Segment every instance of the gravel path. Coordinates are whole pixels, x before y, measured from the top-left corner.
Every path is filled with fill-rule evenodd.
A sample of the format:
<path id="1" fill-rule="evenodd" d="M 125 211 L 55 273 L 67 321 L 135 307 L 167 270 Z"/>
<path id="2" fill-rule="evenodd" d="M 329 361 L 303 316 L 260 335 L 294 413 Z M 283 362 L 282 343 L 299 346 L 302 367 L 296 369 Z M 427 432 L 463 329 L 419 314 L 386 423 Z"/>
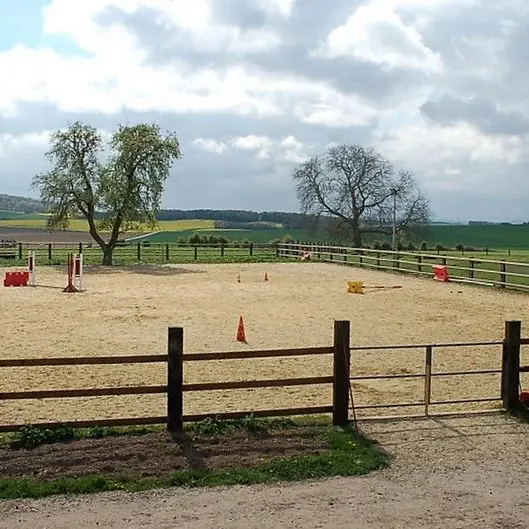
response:
<path id="1" fill-rule="evenodd" d="M 213 529 L 292 528 L 403 528 L 460 529 L 467 528 L 526 529 L 529 525 L 529 497 L 526 492 L 529 481 L 529 426 L 499 415 L 475 417 L 370 423 L 364 423 L 361 428 L 395 456 L 391 468 L 362 478 L 339 478 L 316 483 L 201 490 L 168 490 L 137 494 L 114 493 L 88 496 L 74 499 L 54 498 L 37 501 L 10 501 L 0 503 L 0 529 L 151 528 Z"/>

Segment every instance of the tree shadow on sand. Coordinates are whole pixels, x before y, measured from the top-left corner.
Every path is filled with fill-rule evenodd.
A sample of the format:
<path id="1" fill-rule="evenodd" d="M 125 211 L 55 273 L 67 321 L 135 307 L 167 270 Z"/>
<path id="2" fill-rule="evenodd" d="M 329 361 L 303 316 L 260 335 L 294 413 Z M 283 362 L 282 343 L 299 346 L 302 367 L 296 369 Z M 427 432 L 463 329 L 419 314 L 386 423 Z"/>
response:
<path id="1" fill-rule="evenodd" d="M 186 274 L 194 274 L 207 273 L 203 270 L 193 270 L 180 265 L 167 265 L 145 264 L 138 264 L 134 265 L 115 265 L 111 266 L 95 265 L 84 265 L 84 272 L 95 275 L 107 275 L 125 273 L 133 273 L 154 276 L 174 276 Z"/>

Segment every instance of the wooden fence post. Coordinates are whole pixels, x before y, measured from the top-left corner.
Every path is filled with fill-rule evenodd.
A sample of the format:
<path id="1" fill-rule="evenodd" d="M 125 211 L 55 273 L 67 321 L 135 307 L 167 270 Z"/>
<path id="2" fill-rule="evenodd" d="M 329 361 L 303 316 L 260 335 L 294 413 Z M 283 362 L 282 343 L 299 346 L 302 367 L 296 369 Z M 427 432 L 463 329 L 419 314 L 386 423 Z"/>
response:
<path id="1" fill-rule="evenodd" d="M 334 321 L 334 347 L 333 370 L 334 381 L 333 382 L 333 425 L 338 426 L 344 426 L 348 424 L 349 420 L 349 400 L 350 356 L 350 321 Z"/>
<path id="2" fill-rule="evenodd" d="M 52 243 L 48 243 L 48 260 L 52 261 Z"/>
<path id="3" fill-rule="evenodd" d="M 79 241 L 78 250 L 79 255 L 82 255 L 83 251 L 83 244 L 84 243 L 80 242 Z"/>
<path id="4" fill-rule="evenodd" d="M 20 242 L 18 244 L 18 259 L 21 260 L 22 260 L 23 256 L 23 244 L 24 243 Z"/>
<path id="5" fill-rule="evenodd" d="M 474 278 L 474 261 L 471 257 L 469 260 L 469 268 L 470 268 L 469 272 L 468 277 L 472 279 Z"/>
<path id="6" fill-rule="evenodd" d="M 225 247 L 224 243 L 221 243 L 220 251 L 221 257 L 224 257 L 225 255 Z"/>
<path id="7" fill-rule="evenodd" d="M 249 255 L 252 256 L 253 256 L 253 243 L 250 243 L 249 248 Z"/>
<path id="8" fill-rule="evenodd" d="M 197 261 L 198 259 L 198 246 L 195 245 L 194 250 L 194 260 Z"/>
<path id="9" fill-rule="evenodd" d="M 168 339 L 167 404 L 167 430 L 172 433 L 176 433 L 183 430 L 183 327 L 170 327 L 168 330 Z"/>
<path id="10" fill-rule="evenodd" d="M 502 359 L 501 395 L 504 408 L 509 411 L 515 409 L 519 403 L 520 361 L 521 321 L 505 321 L 505 330 Z"/>
<path id="11" fill-rule="evenodd" d="M 500 265 L 500 287 L 505 289 L 507 280 L 506 271 L 506 263 L 503 259 Z"/>
<path id="12" fill-rule="evenodd" d="M 139 241 L 137 244 L 137 261 L 141 261 L 141 244 Z"/>
<path id="13" fill-rule="evenodd" d="M 169 244 L 166 244 L 165 249 L 165 259 L 168 263 L 170 260 L 170 248 Z"/>

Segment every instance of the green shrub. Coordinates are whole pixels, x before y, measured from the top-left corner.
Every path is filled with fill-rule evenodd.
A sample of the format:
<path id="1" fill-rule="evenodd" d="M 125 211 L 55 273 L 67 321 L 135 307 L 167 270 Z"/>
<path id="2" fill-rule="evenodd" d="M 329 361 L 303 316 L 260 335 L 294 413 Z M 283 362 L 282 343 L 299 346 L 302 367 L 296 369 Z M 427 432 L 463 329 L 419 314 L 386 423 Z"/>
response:
<path id="1" fill-rule="evenodd" d="M 48 444 L 52 443 L 69 441 L 73 440 L 75 436 L 73 428 L 65 425 L 61 425 L 54 428 L 43 428 L 35 427 L 31 425 L 26 425 L 12 435 L 9 443 L 10 447 L 16 449 L 20 448 L 31 449 L 43 444 Z"/>

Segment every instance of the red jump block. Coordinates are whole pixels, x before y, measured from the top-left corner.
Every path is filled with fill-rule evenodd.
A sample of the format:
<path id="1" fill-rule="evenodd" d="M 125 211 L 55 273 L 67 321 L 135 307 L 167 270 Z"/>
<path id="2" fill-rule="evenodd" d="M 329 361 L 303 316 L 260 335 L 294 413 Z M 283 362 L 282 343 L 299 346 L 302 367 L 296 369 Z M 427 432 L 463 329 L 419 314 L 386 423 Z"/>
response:
<path id="1" fill-rule="evenodd" d="M 4 280 L 4 287 L 15 286 L 28 286 L 29 278 L 29 271 L 18 271 L 16 272 L 6 272 Z"/>
<path id="2" fill-rule="evenodd" d="M 433 269 L 434 279 L 438 281 L 444 282 L 448 282 L 449 278 L 447 266 L 439 265 L 433 265 Z"/>

